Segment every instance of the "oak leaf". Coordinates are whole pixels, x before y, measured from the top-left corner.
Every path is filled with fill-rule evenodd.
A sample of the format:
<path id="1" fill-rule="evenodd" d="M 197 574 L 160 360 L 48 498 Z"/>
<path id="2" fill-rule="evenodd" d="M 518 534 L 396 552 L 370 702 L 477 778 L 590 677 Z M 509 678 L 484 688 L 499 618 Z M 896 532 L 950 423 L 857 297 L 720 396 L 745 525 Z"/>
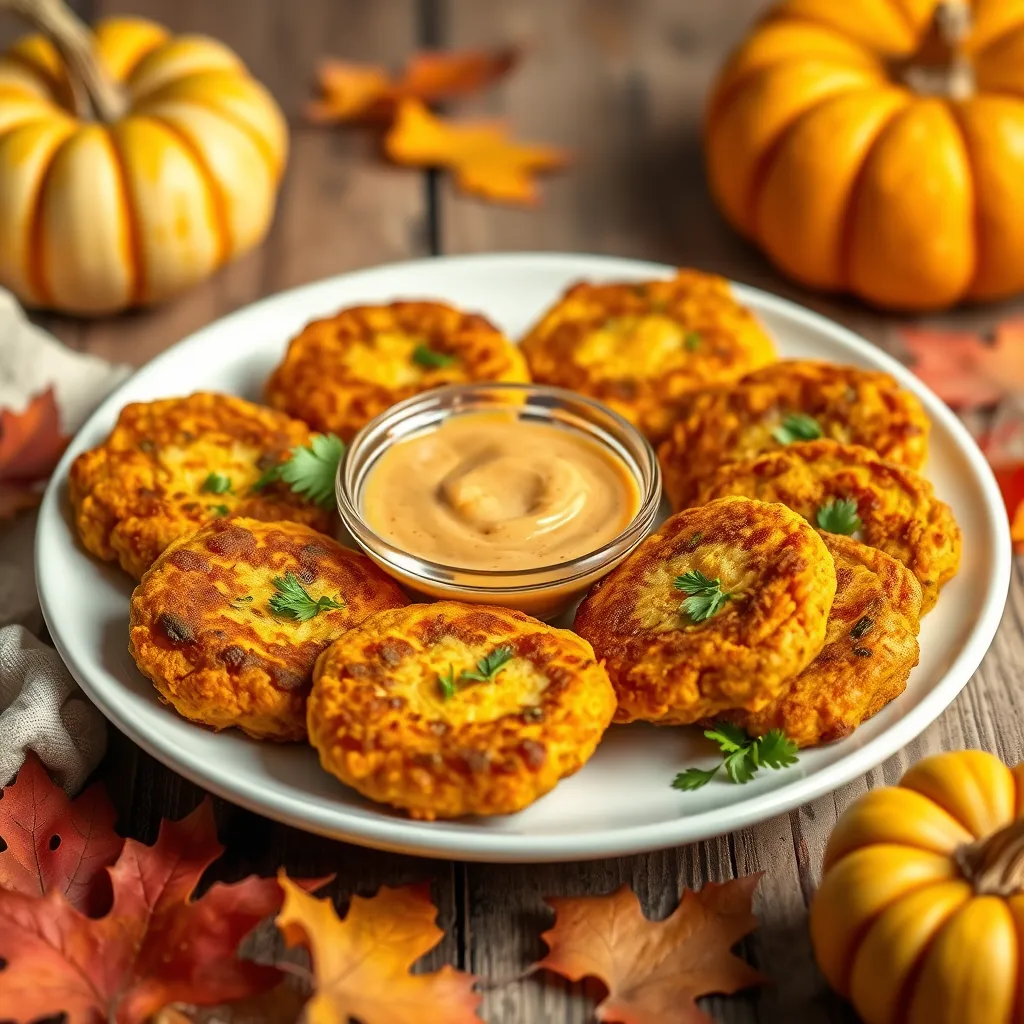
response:
<path id="1" fill-rule="evenodd" d="M 52 387 L 32 398 L 23 412 L 15 413 L 8 409 L 0 409 L 0 521 L 37 504 L 42 492 L 36 485 L 48 476 L 59 460 L 69 440 L 61 433 L 58 409 Z"/>
<path id="2" fill-rule="evenodd" d="M 345 919 L 339 919 L 329 899 L 315 899 L 281 875 L 280 882 L 286 896 L 276 922 L 289 946 L 304 945 L 310 950 L 316 989 L 305 1009 L 306 1024 L 345 1024 L 353 1018 L 363 1024 L 481 1024 L 476 1012 L 482 996 L 472 990 L 477 978 L 446 965 L 436 972 L 412 975 L 408 972 L 414 963 L 438 944 L 444 934 L 436 925 L 436 911 L 426 886 L 382 887 L 374 897 L 353 896 Z"/>
<path id="3" fill-rule="evenodd" d="M 695 1005 L 697 997 L 710 994 L 728 994 L 766 981 L 763 975 L 729 951 L 735 944 L 758 925 L 750 904 L 761 874 L 757 873 L 721 884 L 709 883 L 698 892 L 685 890 L 679 906 L 666 920 L 654 922 L 644 916 L 637 896 L 626 886 L 606 896 L 548 899 L 556 914 L 554 927 L 542 935 L 550 950 L 534 967 L 545 968 L 576 982 L 587 976 L 598 978 L 607 986 L 608 994 L 596 1009 L 597 1020 L 622 1024 L 712 1024 L 712 1019 Z"/>
<path id="4" fill-rule="evenodd" d="M 73 801 L 49 777 L 34 753 L 29 753 L 14 782 L 4 789 L 0 801 L 0 837 L 7 845 L 0 854 L 0 888 L 39 898 L 52 890 L 60 891 L 74 908 L 88 914 L 97 914 L 106 909 L 110 900 L 110 882 L 105 868 L 114 862 L 125 841 L 113 831 L 116 814 L 100 784 L 94 784 Z"/>
<path id="5" fill-rule="evenodd" d="M 451 124 L 437 118 L 421 103 L 410 100 L 401 103 L 393 126 L 385 139 L 386 153 L 397 163 L 413 166 L 446 168 L 452 171 L 457 185 L 466 192 L 494 200 L 527 205 L 535 203 L 538 198 L 534 177 L 535 173 L 560 169 L 568 163 L 568 153 L 551 146 L 523 144 L 510 141 L 506 127 L 499 123 Z"/>
<path id="6" fill-rule="evenodd" d="M 99 1021 L 140 1024 L 169 1003 L 211 1005 L 227 1002 L 270 988 L 282 977 L 277 969 L 236 958 L 238 943 L 260 920 L 278 910 L 283 896 L 277 880 L 251 877 L 234 884 L 215 883 L 199 900 L 190 898 L 205 869 L 220 855 L 211 806 L 208 800 L 180 822 L 163 822 L 154 847 L 128 839 L 110 873 L 114 901 L 108 914 L 92 919 L 77 911 L 59 889 L 39 898 L 0 889 L 0 959 L 6 963 L 0 974 L 0 1005 L 6 1018 L 25 1023 L 64 1013 L 68 1024 L 95 1024 Z"/>
<path id="7" fill-rule="evenodd" d="M 945 402 L 955 409 L 967 409 L 996 404 L 1004 395 L 1015 391 L 1024 392 L 1024 319 L 1006 320 L 995 327 L 991 344 L 978 333 L 964 330 L 952 331 L 924 328 L 903 328 L 899 334 L 912 360 L 911 369 Z"/>
<path id="8" fill-rule="evenodd" d="M 413 56 L 400 76 L 394 79 L 383 67 L 332 60 L 323 61 L 317 70 L 317 80 L 322 96 L 307 107 L 307 118 L 318 123 L 332 123 L 356 120 L 386 120 L 391 118 L 402 100 L 417 99 L 427 103 L 442 101 L 481 90 L 504 76 L 518 60 L 518 50 L 508 48 L 492 51 L 470 51 L 450 53 L 421 53 Z"/>

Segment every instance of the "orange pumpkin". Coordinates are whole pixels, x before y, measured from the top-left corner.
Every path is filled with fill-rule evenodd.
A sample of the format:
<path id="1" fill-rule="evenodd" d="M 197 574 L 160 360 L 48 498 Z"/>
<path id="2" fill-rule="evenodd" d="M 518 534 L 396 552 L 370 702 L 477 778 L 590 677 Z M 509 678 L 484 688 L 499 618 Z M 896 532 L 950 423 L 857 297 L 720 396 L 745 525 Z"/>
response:
<path id="1" fill-rule="evenodd" d="M 1024 764 L 1011 771 L 996 757 L 980 751 L 961 751 L 930 757 L 911 767 L 897 786 L 870 791 L 849 807 L 837 823 L 826 850 L 822 882 L 810 908 L 811 937 L 819 967 L 834 989 L 851 1000 L 865 1024 L 1016 1024 L 1024 1019 L 1024 792 Z"/>
<path id="2" fill-rule="evenodd" d="M 730 223 L 762 247 L 780 269 L 810 287 L 851 292 L 878 306 L 910 310 L 938 309 L 963 300 L 991 299 L 1024 290 L 1024 2 L 1008 0 L 785 0 L 774 7 L 727 62 L 710 97 L 706 120 L 706 158 L 713 195 Z"/>
<path id="3" fill-rule="evenodd" d="M 99 23 L 91 34 L 59 0 L 0 0 L 0 7 L 13 8 L 43 28 L 45 34 L 24 38 L 0 59 L 0 281 L 27 304 L 86 314 L 108 313 L 161 300 L 194 283 L 261 240 L 270 223 L 287 149 L 286 125 L 276 104 L 229 48 L 205 36 L 172 36 L 158 24 L 134 18 L 113 18 Z"/>

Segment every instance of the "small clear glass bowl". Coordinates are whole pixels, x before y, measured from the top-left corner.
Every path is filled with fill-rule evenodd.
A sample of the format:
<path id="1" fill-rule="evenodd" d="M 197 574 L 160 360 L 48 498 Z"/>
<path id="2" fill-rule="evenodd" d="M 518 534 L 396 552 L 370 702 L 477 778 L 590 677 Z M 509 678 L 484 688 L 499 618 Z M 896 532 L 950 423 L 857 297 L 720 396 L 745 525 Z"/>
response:
<path id="1" fill-rule="evenodd" d="M 340 518 L 360 547 L 382 569 L 410 589 L 427 596 L 515 608 L 545 619 L 555 618 L 626 557 L 649 532 L 657 519 L 661 496 L 661 473 L 655 453 L 648 441 L 627 420 L 595 400 L 562 388 L 531 384 L 473 383 L 437 388 L 402 401 L 371 421 L 355 436 L 337 470 L 336 495 Z M 633 475 L 641 497 L 639 509 L 629 525 L 611 541 L 593 551 L 565 562 L 521 570 L 486 571 L 436 563 L 397 548 L 367 526 L 362 514 L 363 487 L 378 458 L 392 444 L 435 427 L 452 416 L 513 409 L 518 418 L 534 422 L 547 422 L 581 433 L 623 461 Z"/>

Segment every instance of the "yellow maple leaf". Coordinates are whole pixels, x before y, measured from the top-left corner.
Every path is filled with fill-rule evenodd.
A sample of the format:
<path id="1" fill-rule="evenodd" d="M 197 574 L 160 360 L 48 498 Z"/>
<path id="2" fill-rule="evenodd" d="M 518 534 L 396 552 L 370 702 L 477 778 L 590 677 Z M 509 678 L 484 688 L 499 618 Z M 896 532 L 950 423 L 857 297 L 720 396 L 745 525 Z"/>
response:
<path id="1" fill-rule="evenodd" d="M 385 149 L 391 159 L 402 165 L 445 168 L 452 171 L 457 185 L 466 192 L 509 203 L 534 204 L 538 198 L 534 175 L 539 172 L 557 170 L 568 164 L 569 156 L 564 150 L 549 146 L 517 143 L 509 139 L 507 127 L 500 123 L 452 124 L 436 117 L 419 101 L 407 100 L 400 103 L 394 124 L 385 139 Z"/>
<path id="2" fill-rule="evenodd" d="M 288 946 L 303 945 L 310 950 L 316 989 L 305 1010 L 307 1024 L 347 1024 L 353 1018 L 363 1024 L 481 1024 L 476 1012 L 482 996 L 472 990 L 477 978 L 446 965 L 433 973 L 412 975 L 408 971 L 417 960 L 436 946 L 444 934 L 436 927 L 436 911 L 426 886 L 382 887 L 374 897 L 353 896 L 345 919 L 339 919 L 330 900 L 311 897 L 281 873 L 278 877 L 285 900 L 276 921 Z"/>

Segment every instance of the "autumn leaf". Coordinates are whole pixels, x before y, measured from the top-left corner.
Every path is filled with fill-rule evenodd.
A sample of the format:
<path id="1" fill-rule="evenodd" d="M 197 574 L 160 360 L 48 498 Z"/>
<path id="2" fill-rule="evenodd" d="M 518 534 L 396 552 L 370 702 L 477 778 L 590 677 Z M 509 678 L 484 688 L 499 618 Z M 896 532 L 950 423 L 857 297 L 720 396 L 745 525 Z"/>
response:
<path id="1" fill-rule="evenodd" d="M 1005 503 L 1010 521 L 1011 537 L 1016 553 L 1024 555 L 1024 461 L 993 466 L 993 471 Z"/>
<path id="2" fill-rule="evenodd" d="M 451 53 L 421 53 L 413 56 L 400 76 L 395 80 L 383 67 L 330 60 L 322 62 L 316 74 L 322 96 L 307 107 L 307 118 L 316 123 L 334 123 L 355 120 L 387 120 L 393 117 L 401 100 L 416 99 L 428 103 L 441 101 L 481 90 L 499 79 L 513 67 L 518 58 L 518 51 L 509 48 L 493 51 L 471 51 Z"/>
<path id="3" fill-rule="evenodd" d="M 52 890 L 63 893 L 72 907 L 88 914 L 102 913 L 110 904 L 110 883 L 105 868 L 114 862 L 125 841 L 113 831 L 116 814 L 102 787 L 96 783 L 71 802 L 62 789 L 51 781 L 35 754 L 29 753 L 14 782 L 4 789 L 0 801 L 0 837 L 7 845 L 0 855 L 0 887 L 25 895 L 39 897 Z"/>
<path id="4" fill-rule="evenodd" d="M 442 167 L 452 171 L 457 185 L 466 192 L 489 199 L 518 204 L 534 204 L 538 198 L 534 177 L 539 172 L 556 170 L 568 164 L 568 154 L 554 147 L 516 143 L 509 140 L 506 127 L 495 123 L 451 124 L 437 118 L 421 103 L 410 100 L 400 103 L 395 123 L 385 139 L 385 149 L 390 158 L 400 164 L 421 167 Z"/>
<path id="5" fill-rule="evenodd" d="M 911 368 L 944 402 L 957 409 L 967 409 L 996 404 L 1005 394 L 1016 391 L 1024 393 L 1024 319 L 1006 320 L 997 326 L 990 344 L 980 334 L 969 331 L 949 331 L 927 328 L 903 328 L 899 334 L 912 360 Z"/>
<path id="6" fill-rule="evenodd" d="M 382 887 L 374 897 L 353 896 L 345 919 L 339 919 L 330 900 L 312 898 L 282 875 L 279 879 L 286 896 L 276 922 L 289 946 L 304 945 L 310 950 L 316 989 L 305 1010 L 306 1024 L 345 1024 L 351 1017 L 363 1024 L 481 1024 L 475 1011 L 482 997 L 472 990 L 477 978 L 446 965 L 436 972 L 412 975 L 408 972 L 414 963 L 438 944 L 444 934 L 436 925 L 436 911 L 426 886 Z"/>
<path id="7" fill-rule="evenodd" d="M 666 920 L 655 922 L 645 918 L 636 895 L 626 886 L 606 896 L 548 899 L 556 914 L 554 927 L 542 935 L 550 952 L 536 964 L 576 982 L 585 977 L 597 977 L 607 986 L 608 994 L 595 1010 L 598 1021 L 622 1024 L 712 1024 L 712 1019 L 697 1007 L 695 1000 L 702 995 L 733 992 L 766 982 L 761 974 L 729 950 L 758 924 L 751 910 L 751 898 L 761 876 L 760 872 L 721 884 L 709 883 L 699 892 L 685 890 L 679 906 Z"/>
<path id="8" fill-rule="evenodd" d="M 211 805 L 207 800 L 181 822 L 163 822 L 154 847 L 128 839 L 110 873 L 114 899 L 109 913 L 100 918 L 85 917 L 57 889 L 40 898 L 0 889 L 0 960 L 7 962 L 0 974 L 0 1004 L 4 1016 L 24 1023 L 64 1013 L 69 1024 L 93 1024 L 97 1021 L 139 1024 L 170 1003 L 210 1005 L 232 1001 L 272 987 L 282 976 L 277 969 L 236 958 L 239 942 L 261 919 L 278 911 L 283 895 L 277 880 L 251 877 L 234 884 L 215 883 L 200 899 L 191 899 L 202 873 L 223 851 L 216 839 Z"/>
<path id="9" fill-rule="evenodd" d="M 61 434 L 59 415 L 52 387 L 33 398 L 22 412 L 15 413 L 7 409 L 0 410 L 0 521 L 37 504 L 42 492 L 36 485 L 51 473 L 69 441 Z"/>

